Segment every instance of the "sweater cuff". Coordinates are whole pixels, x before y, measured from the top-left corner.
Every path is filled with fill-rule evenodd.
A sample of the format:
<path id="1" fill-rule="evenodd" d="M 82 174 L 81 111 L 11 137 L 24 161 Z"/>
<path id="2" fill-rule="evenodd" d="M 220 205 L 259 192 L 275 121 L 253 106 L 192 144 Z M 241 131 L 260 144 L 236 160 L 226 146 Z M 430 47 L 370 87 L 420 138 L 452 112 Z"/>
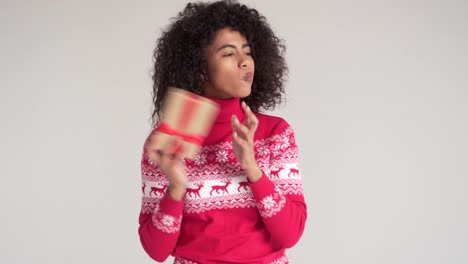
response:
<path id="1" fill-rule="evenodd" d="M 168 234 L 172 234 L 176 233 L 180 231 L 181 222 L 182 220 L 182 216 L 183 202 L 174 200 L 167 192 L 161 199 L 158 206 L 155 209 L 155 211 L 152 217 L 152 221 L 155 227 L 164 233 Z"/>
<path id="2" fill-rule="evenodd" d="M 283 210 L 286 203 L 286 198 L 279 190 L 271 180 L 263 172 L 263 176 L 256 182 L 251 184 L 250 185 L 259 212 L 263 219 L 267 219 L 272 217 L 276 215 Z"/>
<path id="3" fill-rule="evenodd" d="M 254 183 L 250 183 L 249 185 L 253 194 L 255 199 L 258 201 L 262 200 L 263 198 L 276 192 L 274 183 L 272 182 L 264 172 L 262 172 L 262 177 Z"/>
<path id="4" fill-rule="evenodd" d="M 174 200 L 166 191 L 161 199 L 159 205 L 159 212 L 164 212 L 162 213 L 168 214 L 175 217 L 179 217 L 182 215 L 183 209 L 183 201 L 180 201 Z"/>

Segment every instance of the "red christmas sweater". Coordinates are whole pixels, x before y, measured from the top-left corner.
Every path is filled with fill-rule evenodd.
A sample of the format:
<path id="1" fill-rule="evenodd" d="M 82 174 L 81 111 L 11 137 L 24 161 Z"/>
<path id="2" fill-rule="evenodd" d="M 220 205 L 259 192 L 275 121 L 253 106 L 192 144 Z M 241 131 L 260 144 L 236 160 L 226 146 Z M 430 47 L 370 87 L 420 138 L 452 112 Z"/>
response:
<path id="1" fill-rule="evenodd" d="M 200 263 L 204 264 L 225 263 L 276 263 L 289 263 L 284 251 L 297 243 L 303 232 L 307 214 L 298 162 L 298 151 L 293 130 L 287 122 L 278 117 L 256 113 L 259 123 L 254 140 L 256 160 L 263 172 L 262 176 L 255 184 L 248 181 L 234 154 L 232 143 L 231 115 L 236 115 L 242 123 L 246 117 L 241 107 L 239 99 L 229 99 L 225 100 L 210 98 L 221 106 L 220 112 L 196 159 L 192 160 L 185 160 L 189 180 L 183 202 L 174 200 L 166 192 L 168 181 L 163 173 L 148 157 L 144 149 L 141 166 L 142 178 L 142 204 L 139 220 L 139 235 L 143 247 L 149 256 L 158 262 L 162 262 L 170 255 L 175 257 L 174 263 Z"/>

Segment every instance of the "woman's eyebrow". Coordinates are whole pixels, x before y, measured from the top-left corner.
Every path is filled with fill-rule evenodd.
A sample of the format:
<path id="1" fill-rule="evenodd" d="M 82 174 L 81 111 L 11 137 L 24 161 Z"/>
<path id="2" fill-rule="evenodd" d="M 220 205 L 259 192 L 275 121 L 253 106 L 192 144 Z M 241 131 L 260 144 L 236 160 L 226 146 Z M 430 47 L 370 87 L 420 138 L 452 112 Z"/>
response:
<path id="1" fill-rule="evenodd" d="M 236 46 L 232 44 L 225 44 L 223 45 L 219 48 L 218 48 L 216 52 L 217 52 L 225 48 L 234 48 L 235 50 Z M 242 48 L 250 47 L 251 46 L 247 43 L 245 44 L 243 44 Z"/>

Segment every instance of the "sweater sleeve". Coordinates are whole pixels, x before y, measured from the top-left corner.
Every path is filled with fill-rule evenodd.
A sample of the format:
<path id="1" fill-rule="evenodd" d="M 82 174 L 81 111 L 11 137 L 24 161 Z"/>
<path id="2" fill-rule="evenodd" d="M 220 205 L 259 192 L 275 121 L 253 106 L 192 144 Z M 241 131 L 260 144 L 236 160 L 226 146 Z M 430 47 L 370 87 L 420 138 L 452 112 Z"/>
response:
<path id="1" fill-rule="evenodd" d="M 283 120 L 284 124 L 275 130 L 281 133 L 274 133 L 265 144 L 268 146 L 268 151 L 270 156 L 269 163 L 265 164 L 259 164 L 263 171 L 263 175 L 258 181 L 250 184 L 258 209 L 268 231 L 275 244 L 282 248 L 289 248 L 295 245 L 301 237 L 304 229 L 307 216 L 307 208 L 305 203 L 298 161 L 298 148 L 296 144 L 294 130 Z M 265 153 L 265 149 L 259 152 Z"/>
<path id="2" fill-rule="evenodd" d="M 163 172 L 158 168 L 156 164 L 151 161 L 147 155 L 146 149 L 144 148 L 141 163 L 142 185 L 142 202 L 141 211 L 139 217 L 139 227 L 138 231 L 141 243 L 147 254 L 153 259 L 159 262 L 163 262 L 173 252 L 179 236 L 182 218 L 183 202 L 174 200 L 167 192 L 168 181 Z"/>

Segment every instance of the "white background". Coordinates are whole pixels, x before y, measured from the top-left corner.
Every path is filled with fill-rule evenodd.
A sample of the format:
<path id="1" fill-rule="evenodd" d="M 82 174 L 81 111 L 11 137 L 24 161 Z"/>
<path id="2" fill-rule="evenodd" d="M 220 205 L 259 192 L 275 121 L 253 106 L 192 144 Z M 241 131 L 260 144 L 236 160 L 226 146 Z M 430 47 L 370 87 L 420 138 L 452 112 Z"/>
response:
<path id="1" fill-rule="evenodd" d="M 416 1 L 326 1 L 253 1 L 244 1 L 265 15 L 278 36 L 286 40 L 290 77 L 287 87 L 288 102 L 273 113 L 289 120 L 295 129 L 300 147 L 300 159 L 308 211 L 308 221 L 302 240 L 288 252 L 292 263 L 307 264 L 468 263 L 468 179 L 468 3 L 462 0 Z M 45 1 L 12 1 L 1 1 L 0 12 L 0 155 L 0 263 L 10 264 L 23 263 L 154 263 L 141 248 L 137 231 L 140 206 L 140 160 L 143 141 L 150 129 L 152 52 L 160 32 L 185 5 L 186 1 Z"/>

